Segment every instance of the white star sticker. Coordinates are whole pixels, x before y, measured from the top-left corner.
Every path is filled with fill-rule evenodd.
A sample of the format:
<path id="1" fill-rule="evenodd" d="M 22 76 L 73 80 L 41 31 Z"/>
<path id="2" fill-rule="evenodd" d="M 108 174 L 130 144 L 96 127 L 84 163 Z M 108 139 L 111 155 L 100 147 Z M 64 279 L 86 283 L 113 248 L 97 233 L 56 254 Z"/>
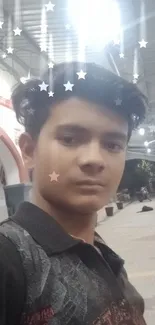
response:
<path id="1" fill-rule="evenodd" d="M 22 30 L 17 27 L 17 28 L 13 30 L 14 32 L 15 37 L 16 36 L 20 36 L 20 35 L 22 31 Z"/>
<path id="2" fill-rule="evenodd" d="M 48 65 L 49 69 L 52 68 L 53 70 L 54 64 L 53 62 L 49 62 Z"/>
<path id="3" fill-rule="evenodd" d="M 147 42 L 143 39 L 140 41 L 139 42 L 140 48 L 146 48 L 146 45 L 149 43 Z"/>
<path id="4" fill-rule="evenodd" d="M 70 30 L 71 26 L 70 24 L 66 24 L 65 26 L 66 30 Z"/>
<path id="5" fill-rule="evenodd" d="M 46 7 L 47 11 L 54 11 L 55 4 L 52 4 L 50 0 L 49 3 L 44 6 Z"/>
<path id="6" fill-rule="evenodd" d="M 75 73 L 78 75 L 78 79 L 85 79 L 85 77 L 87 73 L 82 70 L 80 70 L 80 72 Z"/>
<path id="7" fill-rule="evenodd" d="M 41 52 L 44 52 L 42 51 L 46 52 L 47 50 L 47 45 L 45 44 L 41 44 L 40 49 L 41 47 Z"/>
<path id="8" fill-rule="evenodd" d="M 61 175 L 57 174 L 56 173 L 54 170 L 52 174 L 49 174 L 50 179 L 51 183 L 52 181 L 56 181 L 57 182 L 58 181 L 58 177 Z"/>
<path id="9" fill-rule="evenodd" d="M 2 56 L 2 57 L 4 60 L 7 56 L 5 52 Z"/>
<path id="10" fill-rule="evenodd" d="M 139 77 L 138 73 L 136 73 L 133 75 L 134 79 L 138 79 Z"/>
<path id="11" fill-rule="evenodd" d="M 124 53 L 121 53 L 119 54 L 120 58 L 124 58 Z"/>
<path id="12" fill-rule="evenodd" d="M 48 84 L 44 84 L 46 83 L 43 81 L 42 84 L 39 85 L 40 89 L 40 91 L 47 91 Z"/>
<path id="13" fill-rule="evenodd" d="M 30 107 L 27 111 L 29 115 L 34 115 L 35 110 L 31 108 Z"/>
<path id="14" fill-rule="evenodd" d="M 7 50 L 8 54 L 13 54 L 14 49 L 12 47 L 8 47 Z"/>
<path id="15" fill-rule="evenodd" d="M 2 29 L 4 22 L 0 21 L 0 29 Z"/>
<path id="16" fill-rule="evenodd" d="M 133 79 L 133 84 L 137 84 L 137 79 Z"/>
<path id="17" fill-rule="evenodd" d="M 118 98 L 115 100 L 116 106 L 120 106 L 122 104 L 122 100 L 119 98 Z"/>
<path id="18" fill-rule="evenodd" d="M 48 92 L 49 97 L 53 97 L 54 96 L 54 92 L 50 91 L 51 92 Z"/>
<path id="19" fill-rule="evenodd" d="M 74 84 L 71 84 L 69 80 L 66 84 L 63 84 L 65 88 L 65 91 L 69 91 L 67 90 L 72 91 L 72 87 L 73 89 Z"/>

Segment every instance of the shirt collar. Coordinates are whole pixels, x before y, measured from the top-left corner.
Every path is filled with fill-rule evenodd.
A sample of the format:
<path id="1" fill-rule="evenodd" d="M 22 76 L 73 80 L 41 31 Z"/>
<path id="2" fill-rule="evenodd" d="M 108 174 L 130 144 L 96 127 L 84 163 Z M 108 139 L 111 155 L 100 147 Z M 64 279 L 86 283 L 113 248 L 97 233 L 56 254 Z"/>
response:
<path id="1" fill-rule="evenodd" d="M 65 232 L 63 228 L 48 214 L 44 211 L 35 205 L 29 202 L 23 202 L 19 207 L 15 215 L 11 219 L 18 224 L 28 232 L 39 245 L 43 247 L 47 254 L 51 255 L 50 254 L 62 252 L 82 242 L 80 239 L 76 239 L 71 236 Z"/>
<path id="2" fill-rule="evenodd" d="M 55 253 L 59 253 L 63 252 L 80 244 L 84 242 L 82 239 L 74 237 L 65 232 L 63 228 L 56 222 L 57 221 L 44 211 L 35 205 L 29 202 L 23 202 L 19 207 L 15 215 L 11 219 L 18 224 L 27 231 L 40 246 L 46 251 L 47 255 L 50 255 Z M 98 247 L 101 251 L 108 264 L 113 268 L 115 264 L 116 270 L 115 274 L 118 272 L 124 263 L 124 262 L 114 251 L 109 248 L 101 237 L 96 233 L 95 234 L 94 245 Z"/>

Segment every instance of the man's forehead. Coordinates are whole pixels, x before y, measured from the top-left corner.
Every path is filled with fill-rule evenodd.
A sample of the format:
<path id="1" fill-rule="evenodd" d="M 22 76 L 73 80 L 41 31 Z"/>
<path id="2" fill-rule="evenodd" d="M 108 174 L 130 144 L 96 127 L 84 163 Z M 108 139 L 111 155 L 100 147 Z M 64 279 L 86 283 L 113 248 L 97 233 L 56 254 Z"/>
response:
<path id="1" fill-rule="evenodd" d="M 63 127 L 78 128 L 97 130 L 101 132 L 116 132 L 120 130 L 126 134 L 128 131 L 128 125 L 126 120 L 122 117 L 116 113 L 105 107 L 101 107 L 93 103 L 90 103 L 86 101 L 74 98 L 67 100 L 62 102 L 57 105 L 53 111 L 50 118 L 50 122 L 56 127 Z"/>

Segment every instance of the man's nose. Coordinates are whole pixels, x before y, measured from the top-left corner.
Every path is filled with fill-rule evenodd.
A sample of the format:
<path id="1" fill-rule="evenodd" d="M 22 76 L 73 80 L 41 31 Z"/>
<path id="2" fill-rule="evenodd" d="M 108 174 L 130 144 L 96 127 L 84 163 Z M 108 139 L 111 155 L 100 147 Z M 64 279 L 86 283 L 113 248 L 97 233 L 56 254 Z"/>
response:
<path id="1" fill-rule="evenodd" d="M 107 163 L 106 162 L 106 156 L 103 149 L 100 147 L 98 143 L 92 143 L 84 149 L 83 147 L 79 160 L 79 165 L 82 171 L 88 174 L 92 174 L 101 173 L 105 168 Z"/>

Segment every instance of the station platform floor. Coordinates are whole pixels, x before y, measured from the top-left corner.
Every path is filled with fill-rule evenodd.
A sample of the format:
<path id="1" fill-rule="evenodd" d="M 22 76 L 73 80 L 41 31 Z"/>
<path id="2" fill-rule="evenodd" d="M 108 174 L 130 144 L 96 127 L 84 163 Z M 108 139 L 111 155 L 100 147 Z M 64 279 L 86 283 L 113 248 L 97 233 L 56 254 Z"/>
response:
<path id="1" fill-rule="evenodd" d="M 125 261 L 125 267 L 128 273 L 129 278 L 132 283 L 142 295 L 145 301 L 145 318 L 148 325 L 155 325 L 155 203 L 155 199 L 151 202 L 144 201 L 143 203 L 135 202 L 129 205 L 112 217 L 107 219 L 100 223 L 96 230 L 113 250 L 119 254 Z M 136 213 L 141 210 L 144 205 L 150 206 L 154 208 L 153 211 L 142 213 Z"/>

